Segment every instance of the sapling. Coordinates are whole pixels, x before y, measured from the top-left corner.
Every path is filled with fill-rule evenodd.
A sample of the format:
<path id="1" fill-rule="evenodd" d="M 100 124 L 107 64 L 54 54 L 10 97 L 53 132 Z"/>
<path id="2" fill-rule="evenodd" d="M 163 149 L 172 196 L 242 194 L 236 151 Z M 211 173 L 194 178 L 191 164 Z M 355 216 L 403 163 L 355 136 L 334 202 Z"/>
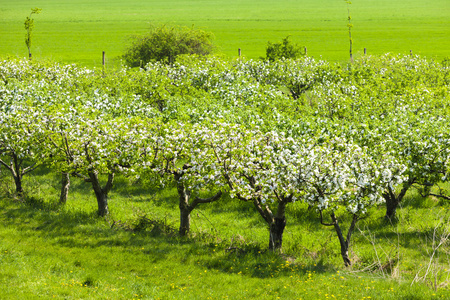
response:
<path id="1" fill-rule="evenodd" d="M 31 18 L 33 14 L 38 14 L 40 13 L 42 9 L 38 8 L 32 8 L 31 11 L 30 15 L 26 19 L 24 23 L 25 27 L 25 28 L 27 31 L 25 39 L 25 42 L 28 49 L 29 56 L 29 60 L 32 60 L 31 45 L 32 31 L 34 27 L 34 19 Z"/>
<path id="2" fill-rule="evenodd" d="M 349 48 L 350 58 L 351 62 L 353 62 L 352 47 L 353 42 L 351 32 L 351 28 L 352 30 L 353 25 L 351 22 L 352 16 L 351 18 L 350 10 L 350 6 L 351 2 L 349 1 L 345 1 L 347 4 L 348 17 L 348 21 L 347 25 L 349 33 L 349 37 L 350 49 Z"/>

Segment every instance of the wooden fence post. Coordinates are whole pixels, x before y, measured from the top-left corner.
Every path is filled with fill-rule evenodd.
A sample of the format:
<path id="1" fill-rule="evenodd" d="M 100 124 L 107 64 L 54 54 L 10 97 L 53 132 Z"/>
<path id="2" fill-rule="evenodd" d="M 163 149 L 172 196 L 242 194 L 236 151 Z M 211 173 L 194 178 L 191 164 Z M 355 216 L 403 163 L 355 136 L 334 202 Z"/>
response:
<path id="1" fill-rule="evenodd" d="M 367 53 L 367 49 L 365 47 L 364 49 L 364 55 L 368 54 Z"/>
<path id="2" fill-rule="evenodd" d="M 103 51 L 102 54 L 102 61 L 103 75 L 105 75 L 105 51 Z"/>

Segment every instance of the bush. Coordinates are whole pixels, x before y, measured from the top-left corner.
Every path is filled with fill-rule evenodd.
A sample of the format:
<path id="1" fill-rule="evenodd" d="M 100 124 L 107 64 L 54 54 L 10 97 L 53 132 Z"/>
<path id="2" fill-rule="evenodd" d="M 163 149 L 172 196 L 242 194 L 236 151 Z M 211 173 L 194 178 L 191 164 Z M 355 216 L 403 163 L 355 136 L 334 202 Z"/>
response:
<path id="1" fill-rule="evenodd" d="M 150 32 L 141 36 L 135 36 L 131 38 L 131 44 L 128 48 L 123 56 L 126 64 L 131 67 L 141 67 L 152 61 L 158 61 L 171 64 L 175 61 L 176 56 L 183 54 L 191 54 L 206 55 L 211 53 L 214 48 L 211 41 L 213 36 L 212 33 L 190 27 L 186 27 L 162 25 L 151 27 Z"/>
<path id="2" fill-rule="evenodd" d="M 266 49 L 266 59 L 270 61 L 274 61 L 282 58 L 291 59 L 296 59 L 306 54 L 301 46 L 293 43 L 289 40 L 289 36 L 288 36 L 281 41 L 283 42 L 273 43 L 269 41 Z"/>

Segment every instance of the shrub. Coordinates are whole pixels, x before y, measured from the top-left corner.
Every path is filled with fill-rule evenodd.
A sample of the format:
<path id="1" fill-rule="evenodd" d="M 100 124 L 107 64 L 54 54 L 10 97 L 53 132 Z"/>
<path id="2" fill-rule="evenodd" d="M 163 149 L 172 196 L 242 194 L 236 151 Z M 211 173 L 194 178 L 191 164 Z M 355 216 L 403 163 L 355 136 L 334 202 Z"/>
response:
<path id="1" fill-rule="evenodd" d="M 192 54 L 205 55 L 210 54 L 213 50 L 212 40 L 213 36 L 212 33 L 190 27 L 161 25 L 159 26 L 152 26 L 147 34 L 132 37 L 130 45 L 123 56 L 126 64 L 131 67 L 143 66 L 152 61 L 158 61 L 171 64 L 175 61 L 176 56 L 183 54 Z"/>
<path id="2" fill-rule="evenodd" d="M 285 37 L 282 41 L 283 42 L 273 43 L 269 41 L 266 50 L 266 60 L 274 61 L 282 58 L 291 59 L 296 59 L 306 54 L 303 48 L 298 45 L 293 43 L 289 40 L 289 36 Z"/>

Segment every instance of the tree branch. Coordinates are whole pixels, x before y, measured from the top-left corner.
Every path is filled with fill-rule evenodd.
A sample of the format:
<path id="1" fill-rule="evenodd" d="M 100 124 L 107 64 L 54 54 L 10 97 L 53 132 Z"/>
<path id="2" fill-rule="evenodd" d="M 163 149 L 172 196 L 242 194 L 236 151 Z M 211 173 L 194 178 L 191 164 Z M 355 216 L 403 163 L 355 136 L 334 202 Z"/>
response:
<path id="1" fill-rule="evenodd" d="M 115 175 L 115 174 L 116 173 L 112 172 L 108 174 L 108 180 L 104 188 L 102 189 L 105 194 L 108 194 L 109 192 L 112 188 Z"/>
<path id="2" fill-rule="evenodd" d="M 260 214 L 267 223 L 269 224 L 273 223 L 273 215 L 269 208 L 266 205 L 264 209 L 261 206 L 259 199 L 256 198 L 252 200 L 255 207 Z"/>
<path id="3" fill-rule="evenodd" d="M 0 158 L 0 164 L 4 166 L 9 170 L 11 171 L 12 169 L 12 167 L 8 165 L 2 160 Z"/>
<path id="4" fill-rule="evenodd" d="M 38 166 L 36 162 L 34 163 L 30 166 L 27 167 L 22 170 L 22 176 L 35 170 L 39 165 Z"/>
<path id="5" fill-rule="evenodd" d="M 434 196 L 440 198 L 447 199 L 445 200 L 450 200 L 450 197 L 445 195 L 439 194 L 430 193 L 429 195 Z"/>
<path id="6" fill-rule="evenodd" d="M 84 144 L 85 154 L 86 155 L 86 159 L 90 165 L 92 162 L 92 160 L 89 154 L 88 148 L 89 142 L 88 142 Z"/>
<path id="7" fill-rule="evenodd" d="M 346 242 L 349 243 L 351 236 L 355 228 L 356 224 L 356 223 L 359 219 L 357 215 L 355 214 L 353 214 L 353 217 L 352 222 L 349 228 L 347 233 Z"/>
<path id="8" fill-rule="evenodd" d="M 83 182 L 89 183 L 93 182 L 92 181 L 89 177 L 82 174 L 76 172 L 72 172 L 71 175 L 82 179 L 85 181 Z"/>
<path id="9" fill-rule="evenodd" d="M 413 185 L 413 186 L 421 196 L 421 197 L 426 198 L 428 196 L 434 196 L 438 198 L 442 198 L 446 200 L 450 200 L 450 197 L 445 195 L 444 196 L 443 190 L 442 188 L 437 185 L 437 186 L 439 189 L 439 194 L 435 194 L 430 192 L 426 195 L 421 193 L 420 188 L 417 187 Z"/>
<path id="10" fill-rule="evenodd" d="M 207 198 L 199 198 L 197 197 L 195 198 L 190 206 L 190 210 L 192 211 L 198 204 L 203 203 L 208 203 L 213 202 L 219 200 L 222 195 L 222 191 L 217 192 L 214 196 Z"/>
<path id="11" fill-rule="evenodd" d="M 64 143 L 66 155 L 68 159 L 73 160 L 73 154 L 71 153 L 67 137 L 67 133 L 64 133 Z M 62 136 L 62 133 L 61 134 Z"/>
<path id="12" fill-rule="evenodd" d="M 324 223 L 323 220 L 323 215 L 322 210 L 319 210 L 320 216 L 320 221 L 322 225 L 327 226 L 335 226 L 335 223 Z"/>

